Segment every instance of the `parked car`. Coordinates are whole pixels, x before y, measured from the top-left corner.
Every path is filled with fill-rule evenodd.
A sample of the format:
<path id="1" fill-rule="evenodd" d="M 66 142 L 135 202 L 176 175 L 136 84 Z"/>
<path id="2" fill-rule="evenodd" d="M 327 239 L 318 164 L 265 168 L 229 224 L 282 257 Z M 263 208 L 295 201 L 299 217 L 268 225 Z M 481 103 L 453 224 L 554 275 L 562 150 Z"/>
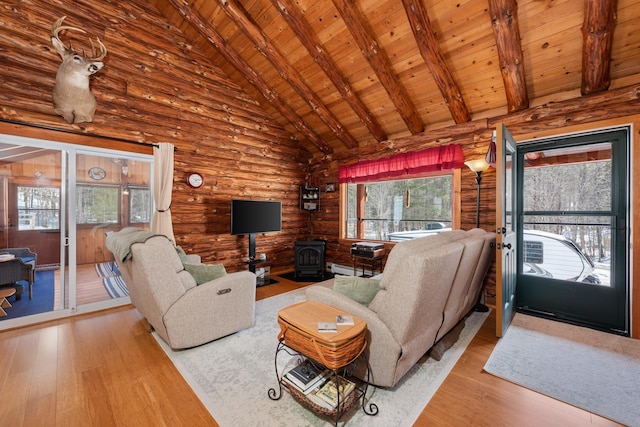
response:
<path id="1" fill-rule="evenodd" d="M 574 241 L 561 235 L 535 230 L 524 230 L 523 249 L 523 274 L 528 274 L 564 280 L 596 284 L 600 284 L 600 280 L 594 272 L 595 266 L 591 260 Z"/>

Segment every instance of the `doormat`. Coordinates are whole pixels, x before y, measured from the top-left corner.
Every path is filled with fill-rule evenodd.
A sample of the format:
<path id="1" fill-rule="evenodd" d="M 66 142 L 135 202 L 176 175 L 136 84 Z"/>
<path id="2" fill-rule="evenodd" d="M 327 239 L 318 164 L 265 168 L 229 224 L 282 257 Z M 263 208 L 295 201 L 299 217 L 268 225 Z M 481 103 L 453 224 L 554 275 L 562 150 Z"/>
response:
<path id="1" fill-rule="evenodd" d="M 107 292 L 111 298 L 119 298 L 128 296 L 129 294 L 128 290 L 124 281 L 121 276 L 113 276 L 109 277 L 103 277 L 103 284 Z"/>
<path id="2" fill-rule="evenodd" d="M 97 272 L 98 277 L 105 277 L 118 276 L 121 274 L 115 261 L 110 262 L 106 262 L 100 263 L 95 264 L 96 274 Z"/>
<path id="3" fill-rule="evenodd" d="M 640 341 L 634 339 L 518 313 L 504 336 L 497 344 L 484 368 L 489 373 L 540 393 L 629 426 L 640 426 L 640 388 L 637 383 L 640 376 Z"/>

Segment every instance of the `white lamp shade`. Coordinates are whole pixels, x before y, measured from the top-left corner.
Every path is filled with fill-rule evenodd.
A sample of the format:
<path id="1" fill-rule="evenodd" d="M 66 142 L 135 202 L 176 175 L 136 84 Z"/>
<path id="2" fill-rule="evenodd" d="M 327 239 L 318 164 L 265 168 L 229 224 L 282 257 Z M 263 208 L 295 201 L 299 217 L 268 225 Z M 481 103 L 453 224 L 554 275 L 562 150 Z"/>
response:
<path id="1" fill-rule="evenodd" d="M 474 172 L 483 172 L 487 170 L 489 168 L 490 164 L 483 158 L 479 159 L 471 160 L 465 162 L 464 164 L 469 167 L 469 169 L 473 171 Z"/>

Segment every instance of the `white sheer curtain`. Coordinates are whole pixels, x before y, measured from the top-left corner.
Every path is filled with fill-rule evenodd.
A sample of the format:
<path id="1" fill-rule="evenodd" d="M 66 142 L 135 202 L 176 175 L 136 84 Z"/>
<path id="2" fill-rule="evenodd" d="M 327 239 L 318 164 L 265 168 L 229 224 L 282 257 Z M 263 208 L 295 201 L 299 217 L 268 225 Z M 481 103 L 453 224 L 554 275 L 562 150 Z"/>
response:
<path id="1" fill-rule="evenodd" d="M 175 239 L 173 231 L 170 207 L 171 207 L 174 163 L 174 148 L 173 144 L 167 143 L 159 143 L 157 147 L 154 147 L 154 201 L 156 208 L 153 215 L 151 226 L 151 231 L 155 233 L 162 234 L 166 236 L 175 243 Z"/>

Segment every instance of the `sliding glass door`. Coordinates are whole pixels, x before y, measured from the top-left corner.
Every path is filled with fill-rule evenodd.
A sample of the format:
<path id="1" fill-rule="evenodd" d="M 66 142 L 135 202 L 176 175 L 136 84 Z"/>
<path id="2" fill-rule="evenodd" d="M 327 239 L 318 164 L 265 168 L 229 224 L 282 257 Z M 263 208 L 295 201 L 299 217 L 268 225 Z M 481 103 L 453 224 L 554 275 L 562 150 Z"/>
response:
<path id="1" fill-rule="evenodd" d="M 150 188 L 151 166 L 151 159 L 120 154 L 116 155 L 93 151 L 79 150 L 75 158 L 75 189 L 70 206 L 74 207 L 71 214 L 75 219 L 75 255 L 77 280 L 76 299 L 79 311 L 94 307 L 99 308 L 112 305 L 114 300 L 123 299 L 128 302 L 128 290 L 110 252 L 105 245 L 106 236 L 125 227 L 132 226 L 148 229 L 151 219 L 152 200 Z"/>
<path id="2" fill-rule="evenodd" d="M 15 277 L 8 273 L 11 265 L 0 262 L 0 288 L 16 288 L 16 295 L 8 298 L 13 307 L 7 308 L 7 316 L 0 317 L 0 330 L 68 315 L 129 303 L 128 292 L 116 268 L 111 254 L 105 246 L 105 234 L 129 226 L 149 228 L 152 210 L 151 184 L 152 168 L 152 156 L 85 147 L 0 134 L 0 254 L 20 253 L 21 262 L 33 264 L 33 281 L 29 275 L 30 266 L 24 276 Z"/>

